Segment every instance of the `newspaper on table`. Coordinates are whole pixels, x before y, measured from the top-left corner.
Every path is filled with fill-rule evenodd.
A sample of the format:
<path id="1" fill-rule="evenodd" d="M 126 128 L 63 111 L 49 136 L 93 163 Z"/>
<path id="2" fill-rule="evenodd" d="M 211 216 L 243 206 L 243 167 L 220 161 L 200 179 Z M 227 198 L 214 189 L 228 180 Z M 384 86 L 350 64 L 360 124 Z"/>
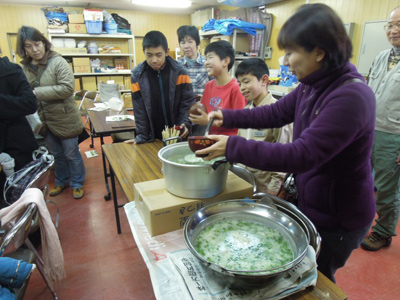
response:
<path id="1" fill-rule="evenodd" d="M 124 205 L 124 209 L 131 228 L 132 233 L 138 248 L 149 270 L 150 275 L 155 295 L 158 300 L 183 299 L 210 299 L 214 300 L 249 299 L 280 299 L 289 295 L 297 292 L 309 286 L 316 286 L 317 276 L 315 253 L 311 246 L 303 263 L 290 274 L 289 279 L 285 279 L 285 283 L 279 283 L 277 287 L 268 287 L 268 290 L 274 288 L 273 296 L 267 296 L 259 293 L 265 290 L 245 291 L 230 290 L 226 287 L 222 288 L 208 278 L 204 280 L 203 286 L 207 286 L 211 290 L 203 291 L 197 291 L 197 280 L 193 281 L 187 273 L 191 271 L 183 264 L 188 262 L 182 258 L 188 259 L 192 266 L 203 272 L 200 265 L 196 262 L 195 258 L 187 248 L 184 242 L 182 229 L 152 237 L 142 220 L 133 201 Z M 217 290 L 222 292 L 218 294 Z M 187 281 L 189 279 L 194 282 Z M 200 294 L 200 298 L 196 296 Z"/>
<path id="2" fill-rule="evenodd" d="M 121 121 L 134 120 L 134 116 L 132 115 L 113 115 L 111 116 L 106 116 L 106 121 Z"/>
<path id="3" fill-rule="evenodd" d="M 315 286 L 317 281 L 316 256 L 313 248 L 310 245 L 307 254 L 301 263 L 291 270 L 282 278 L 259 290 L 231 290 L 228 286 L 220 284 L 212 277 L 208 273 L 188 249 L 174 251 L 169 253 L 168 258 L 173 269 L 179 281 L 182 290 L 186 295 L 186 299 L 203 300 L 221 300 L 246 299 L 250 300 L 255 299 L 280 299 L 304 289 L 309 286 Z"/>
<path id="4" fill-rule="evenodd" d="M 88 110 L 97 111 L 101 111 L 106 110 L 110 108 L 107 102 L 100 102 L 96 103 L 93 103 L 94 107 L 88 109 Z"/>

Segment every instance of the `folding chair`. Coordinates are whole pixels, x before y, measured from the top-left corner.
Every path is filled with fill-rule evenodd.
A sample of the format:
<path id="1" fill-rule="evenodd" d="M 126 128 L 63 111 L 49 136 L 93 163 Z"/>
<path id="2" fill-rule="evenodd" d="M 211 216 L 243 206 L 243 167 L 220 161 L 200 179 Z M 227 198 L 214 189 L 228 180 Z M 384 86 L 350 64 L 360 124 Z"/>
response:
<path id="1" fill-rule="evenodd" d="M 48 190 L 48 183 L 51 169 L 54 164 L 54 160 L 48 164 L 46 168 L 31 181 L 27 188 L 37 188 L 41 190 L 43 194 L 45 202 L 48 202 L 47 198 Z M 25 244 L 29 249 L 31 251 L 35 254 L 35 263 L 39 271 L 47 285 L 55 300 L 59 299 L 51 282 L 47 277 L 44 271 L 44 265 L 43 258 L 38 254 L 36 249 L 29 239 L 28 236 L 25 240 Z M 39 214 L 36 209 L 36 212 L 33 216 L 33 221 L 31 227 L 31 232 L 36 231 L 39 227 Z M 59 214 L 57 207 L 56 227 L 58 226 L 58 222 Z"/>
<path id="2" fill-rule="evenodd" d="M 74 93 L 74 97 L 76 101 L 80 101 L 79 102 L 78 108 L 82 116 L 86 116 L 87 114 L 87 112 L 84 106 L 84 100 L 88 98 L 90 101 L 94 102 L 98 100 L 98 96 L 99 96 L 97 91 L 91 91 L 83 90 L 79 90 Z"/>
<path id="3" fill-rule="evenodd" d="M 74 98 L 75 96 L 76 101 L 80 101 L 78 108 L 79 111 L 81 115 L 85 117 L 84 130 L 86 130 L 86 126 L 89 120 L 89 117 L 86 109 L 84 105 L 84 101 L 89 98 L 89 101 L 94 102 L 99 101 L 100 97 L 99 98 L 99 93 L 96 91 L 79 90 L 74 93 Z M 90 147 L 93 148 L 93 143 L 94 133 L 91 127 L 90 126 L 89 132 L 90 130 L 91 143 Z"/>
<path id="4" fill-rule="evenodd" d="M 13 227 L 6 232 L 1 241 L 0 247 L 0 251 L 1 255 L 13 258 L 18 260 L 22 260 L 28 263 L 32 264 L 36 261 L 36 256 L 34 252 L 29 249 L 21 248 L 27 238 L 31 228 L 33 216 L 37 211 L 36 205 L 32 203 L 27 208 L 25 212 L 15 224 Z M 17 299 L 23 299 L 30 277 L 28 277 L 25 281 L 23 286 L 19 289 L 14 290 Z"/>
<path id="5" fill-rule="evenodd" d="M 38 253 L 36 249 L 27 236 L 36 231 L 39 227 L 39 214 L 35 204 L 30 204 L 25 213 L 12 229 L 6 235 L 10 236 L 6 239 L 11 241 L 15 239 L 14 246 L 7 250 L 6 253 L 13 252 L 9 256 L 14 258 L 23 260 L 30 263 L 35 263 L 47 286 L 55 299 L 58 299 L 57 295 L 53 286 L 44 271 L 44 263 L 42 258 Z M 48 163 L 46 167 L 29 182 L 26 188 L 37 188 L 41 190 L 46 201 L 48 190 L 48 182 L 51 169 L 54 164 L 54 159 Z M 4 246 L 9 248 L 10 241 Z M 57 213 L 56 224 L 58 223 L 58 211 Z M 27 249 L 19 247 L 23 244 Z M 4 243 L 7 241 L 3 238 Z M 21 229 L 25 227 L 25 230 Z"/>

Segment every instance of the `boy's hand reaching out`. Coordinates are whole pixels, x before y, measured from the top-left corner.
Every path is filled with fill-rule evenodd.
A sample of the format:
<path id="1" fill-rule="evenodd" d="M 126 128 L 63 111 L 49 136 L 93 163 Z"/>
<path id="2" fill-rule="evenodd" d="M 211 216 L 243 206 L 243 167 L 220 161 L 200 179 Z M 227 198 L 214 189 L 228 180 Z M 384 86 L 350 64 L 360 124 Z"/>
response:
<path id="1" fill-rule="evenodd" d="M 208 123 L 208 121 L 207 114 L 203 111 L 199 109 L 197 109 L 196 114 L 190 113 L 189 116 L 190 121 L 195 124 L 202 125 L 207 125 Z"/>

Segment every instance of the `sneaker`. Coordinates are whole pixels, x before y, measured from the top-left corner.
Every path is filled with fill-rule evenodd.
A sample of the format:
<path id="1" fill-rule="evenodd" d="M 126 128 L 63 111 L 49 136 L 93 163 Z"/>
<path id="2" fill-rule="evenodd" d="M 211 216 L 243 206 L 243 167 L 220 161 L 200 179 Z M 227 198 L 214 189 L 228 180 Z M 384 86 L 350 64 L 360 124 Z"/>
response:
<path id="1" fill-rule="evenodd" d="M 369 251 L 377 251 L 384 247 L 386 247 L 390 246 L 392 239 L 391 237 L 385 238 L 381 237 L 378 233 L 374 232 L 372 232 L 368 237 L 364 238 L 362 242 L 361 243 L 361 247 Z"/>
<path id="2" fill-rule="evenodd" d="M 66 184 L 62 186 L 54 186 L 54 188 L 50 191 L 49 195 L 52 197 L 53 197 L 59 194 L 70 185 Z"/>
<path id="3" fill-rule="evenodd" d="M 74 189 L 73 190 L 73 196 L 75 199 L 79 199 L 83 197 L 84 193 L 84 192 L 83 188 L 76 188 Z"/>

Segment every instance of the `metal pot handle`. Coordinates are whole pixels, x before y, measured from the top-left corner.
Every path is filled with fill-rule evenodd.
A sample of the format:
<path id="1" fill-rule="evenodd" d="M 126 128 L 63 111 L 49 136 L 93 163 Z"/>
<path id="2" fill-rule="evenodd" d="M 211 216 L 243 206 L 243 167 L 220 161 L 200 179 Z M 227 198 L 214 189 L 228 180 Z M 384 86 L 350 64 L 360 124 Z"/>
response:
<path id="1" fill-rule="evenodd" d="M 226 159 L 223 159 L 216 161 L 211 165 L 213 166 L 211 166 L 213 170 L 216 170 L 220 165 L 225 163 L 229 163 L 230 162 Z"/>

